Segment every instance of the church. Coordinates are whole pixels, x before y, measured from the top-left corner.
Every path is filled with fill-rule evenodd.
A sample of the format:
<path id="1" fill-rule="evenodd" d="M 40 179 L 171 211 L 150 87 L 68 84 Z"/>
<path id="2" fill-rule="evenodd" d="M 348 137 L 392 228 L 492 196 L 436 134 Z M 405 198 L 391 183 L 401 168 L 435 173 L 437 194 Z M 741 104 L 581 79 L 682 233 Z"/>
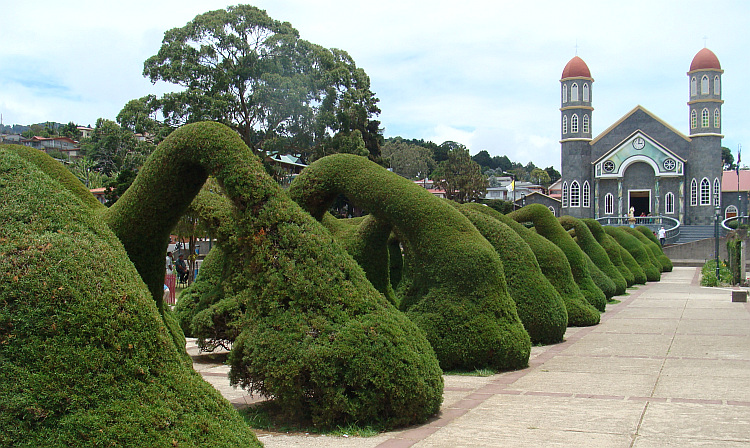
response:
<path id="1" fill-rule="evenodd" d="M 635 107 L 597 136 L 592 136 L 593 102 L 593 78 L 587 65 L 578 55 L 571 59 L 564 68 L 561 81 L 561 214 L 582 218 L 625 217 L 632 206 L 636 215 L 665 216 L 679 220 L 683 225 L 707 225 L 713 223 L 716 208 L 721 206 L 722 178 L 721 135 L 721 76 L 723 72 L 716 54 L 704 47 L 694 57 L 687 72 L 689 93 L 688 110 L 689 134 L 685 135 L 640 105 Z"/>

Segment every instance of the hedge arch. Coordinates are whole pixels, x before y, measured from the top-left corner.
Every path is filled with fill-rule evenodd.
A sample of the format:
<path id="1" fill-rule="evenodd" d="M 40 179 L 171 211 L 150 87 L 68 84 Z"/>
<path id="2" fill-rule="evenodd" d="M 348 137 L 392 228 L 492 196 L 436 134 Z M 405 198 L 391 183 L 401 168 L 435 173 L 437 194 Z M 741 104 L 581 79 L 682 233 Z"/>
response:
<path id="1" fill-rule="evenodd" d="M 646 284 L 648 280 L 645 272 L 640 265 L 630 253 L 615 240 L 610 234 L 606 235 L 616 244 L 619 249 L 620 254 L 624 264 L 630 271 L 634 277 L 635 284 Z"/>
<path id="2" fill-rule="evenodd" d="M 573 276 L 586 299 L 596 308 L 600 311 L 605 311 L 606 297 L 600 288 L 593 282 L 584 253 L 549 210 L 541 204 L 530 204 L 507 215 L 518 222 L 532 222 L 536 232 L 554 243 L 561 248 L 569 262 Z"/>
<path id="3" fill-rule="evenodd" d="M 647 281 L 660 281 L 660 270 L 652 264 L 644 246 L 635 236 L 631 235 L 621 227 L 604 226 L 605 232 L 611 236 L 634 258 L 645 274 Z"/>
<path id="4" fill-rule="evenodd" d="M 163 259 L 170 229 L 200 189 L 208 174 L 213 174 L 231 202 L 231 219 L 220 220 L 219 241 L 233 268 L 222 274 L 223 299 L 218 302 L 236 300 L 244 313 L 232 324 L 241 329 L 229 357 L 231 382 L 273 399 L 284 409 L 307 418 L 318 426 L 333 426 L 355 421 L 383 427 L 392 427 L 421 422 L 438 411 L 442 397 L 442 377 L 436 358 L 422 331 L 385 300 L 366 279 L 362 270 L 332 237 L 330 233 L 295 204 L 265 172 L 260 162 L 230 128 L 216 123 L 196 123 L 173 132 L 149 158 L 130 189 L 103 215 L 121 242 L 137 270 L 160 305 L 163 277 Z"/>
<path id="5" fill-rule="evenodd" d="M 648 247 L 651 247 L 654 254 L 662 266 L 663 268 L 663 272 L 671 272 L 673 268 L 673 265 L 670 259 L 664 253 L 661 244 L 657 238 L 649 228 L 644 226 L 636 226 L 635 230 L 637 230 L 647 238 L 651 243 Z"/>
<path id="6" fill-rule="evenodd" d="M 501 259 L 509 292 L 516 304 L 519 316 L 531 338 L 532 343 L 552 344 L 562 341 L 568 322 L 568 318 L 565 303 L 549 281 L 543 275 L 533 252 L 527 243 L 508 226 L 484 213 L 474 210 L 464 203 L 459 209 L 494 247 Z"/>
<path id="7" fill-rule="evenodd" d="M 98 217 L 103 208 L 90 201 L 94 197 L 71 175 L 43 168 L 60 164 L 36 149 L 0 146 L 0 220 L 3 234 L 0 243 L 0 373 L 0 446 L 126 446 L 141 447 L 164 446 L 262 446 L 230 404 L 192 369 L 182 347 L 177 347 L 160 313 L 150 293 L 116 236 Z"/>
<path id="8" fill-rule="evenodd" d="M 565 230 L 574 230 L 575 235 L 574 239 L 581 249 L 591 260 L 594 266 L 599 269 L 612 281 L 614 288 L 611 295 L 623 295 L 627 288 L 627 283 L 614 264 L 610 259 L 606 251 L 599 243 L 593 235 L 587 224 L 581 220 L 568 216 L 564 216 L 558 219 Z M 599 286 L 602 282 L 597 283 Z M 600 285 L 600 289 L 604 290 Z"/>
<path id="9" fill-rule="evenodd" d="M 635 284 L 635 276 L 624 264 L 621 254 L 621 248 L 612 237 L 606 234 L 600 223 L 594 219 L 586 218 L 581 220 L 589 229 L 594 238 L 606 252 L 607 256 L 626 282 L 626 286 L 629 287 Z"/>
<path id="10" fill-rule="evenodd" d="M 515 304 L 508 294 L 500 260 L 494 249 L 481 235 L 466 217 L 445 201 L 435 197 L 426 190 L 362 157 L 346 154 L 336 154 L 318 160 L 306 168 L 293 182 L 289 190 L 291 197 L 319 220 L 338 194 L 343 194 L 357 206 L 368 211 L 380 221 L 392 224 L 410 258 L 404 268 L 409 277 L 409 285 L 401 299 L 401 307 L 414 322 L 425 331 L 442 367 L 446 369 L 471 369 L 487 367 L 503 370 L 521 368 L 527 365 L 530 352 L 530 340 L 518 316 Z"/>
<path id="11" fill-rule="evenodd" d="M 477 204 L 468 204 L 464 206 L 480 212 L 486 214 L 511 228 L 527 243 L 534 254 L 541 271 L 556 290 L 563 300 L 568 316 L 568 326 L 589 326 L 598 324 L 600 320 L 600 314 L 584 297 L 574 279 L 567 259 L 561 249 L 549 240 L 523 226 L 507 216 L 489 207 Z"/>
<path id="12" fill-rule="evenodd" d="M 664 267 L 659 260 L 656 255 L 654 248 L 651 247 L 651 241 L 640 232 L 637 230 L 628 226 L 622 226 L 621 228 L 626 232 L 636 238 L 643 246 L 648 257 L 650 261 L 660 272 L 664 272 Z"/>

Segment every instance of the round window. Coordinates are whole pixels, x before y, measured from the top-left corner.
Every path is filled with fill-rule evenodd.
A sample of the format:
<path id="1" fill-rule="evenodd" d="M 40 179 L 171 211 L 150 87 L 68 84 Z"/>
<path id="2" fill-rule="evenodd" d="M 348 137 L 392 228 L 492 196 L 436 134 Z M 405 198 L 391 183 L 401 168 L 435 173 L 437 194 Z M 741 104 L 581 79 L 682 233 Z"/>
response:
<path id="1" fill-rule="evenodd" d="M 668 158 L 663 162 L 663 166 L 666 171 L 673 171 L 676 167 L 676 163 L 674 159 Z"/>
<path id="2" fill-rule="evenodd" d="M 610 160 L 608 160 L 603 163 L 603 170 L 608 173 L 609 173 L 613 172 L 615 168 L 615 163 Z"/>

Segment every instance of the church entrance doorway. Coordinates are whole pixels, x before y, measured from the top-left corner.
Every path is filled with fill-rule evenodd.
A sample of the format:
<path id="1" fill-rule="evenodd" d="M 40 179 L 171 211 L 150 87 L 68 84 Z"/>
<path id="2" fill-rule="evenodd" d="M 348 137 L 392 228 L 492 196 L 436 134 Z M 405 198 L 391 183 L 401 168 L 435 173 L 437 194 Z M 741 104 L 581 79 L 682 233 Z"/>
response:
<path id="1" fill-rule="evenodd" d="M 650 198 L 651 190 L 629 190 L 629 208 L 632 207 L 635 209 L 635 217 L 645 216 L 651 214 L 651 202 Z"/>

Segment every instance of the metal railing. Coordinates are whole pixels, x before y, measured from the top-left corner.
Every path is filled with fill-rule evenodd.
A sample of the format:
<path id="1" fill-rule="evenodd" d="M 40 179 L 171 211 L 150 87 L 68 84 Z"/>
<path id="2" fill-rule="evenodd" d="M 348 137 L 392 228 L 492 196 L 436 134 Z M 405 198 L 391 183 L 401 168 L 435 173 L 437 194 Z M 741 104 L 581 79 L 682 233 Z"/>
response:
<path id="1" fill-rule="evenodd" d="M 728 231 L 737 230 L 728 226 L 728 223 L 739 219 L 743 219 L 745 223 L 746 223 L 750 222 L 748 220 L 750 217 L 746 216 L 737 216 L 733 217 L 727 218 L 722 221 L 721 222 L 721 227 L 724 229 Z"/>
<path id="2" fill-rule="evenodd" d="M 678 240 L 680 233 L 680 224 L 679 220 L 668 216 L 658 215 L 659 216 L 636 217 L 634 225 L 647 227 L 654 232 L 658 233 L 659 228 L 664 226 L 666 233 L 666 243 L 673 243 Z M 627 216 L 609 216 L 595 219 L 602 225 L 615 226 L 626 226 L 630 225 L 630 218 Z"/>

